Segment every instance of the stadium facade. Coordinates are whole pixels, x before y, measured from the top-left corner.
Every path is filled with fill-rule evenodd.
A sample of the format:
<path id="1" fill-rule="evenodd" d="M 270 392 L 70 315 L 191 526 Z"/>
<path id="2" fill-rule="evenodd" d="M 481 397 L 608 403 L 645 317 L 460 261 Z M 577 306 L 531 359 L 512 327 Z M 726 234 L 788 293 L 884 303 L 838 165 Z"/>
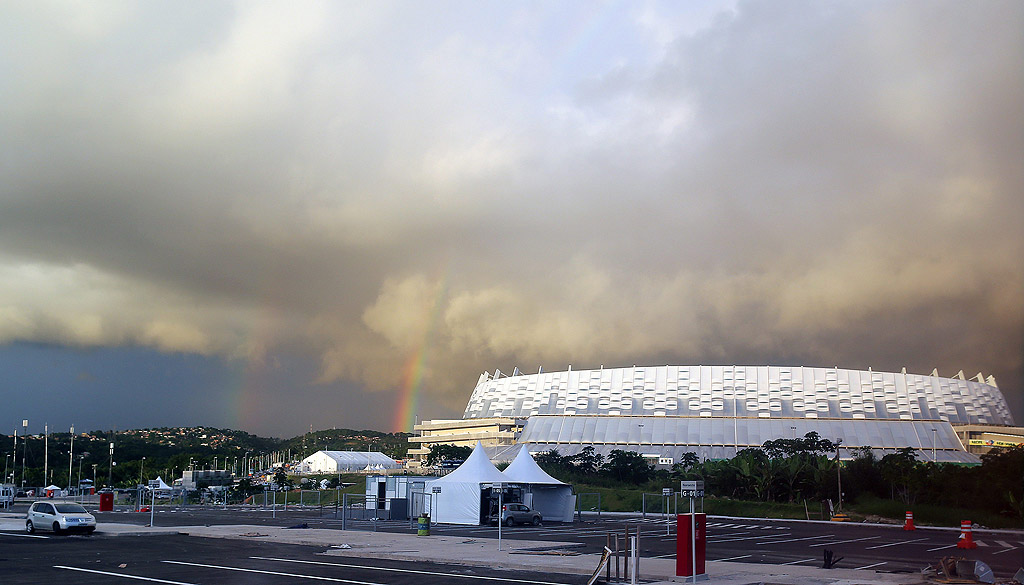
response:
<path id="1" fill-rule="evenodd" d="M 415 428 L 422 434 L 411 439 L 421 447 L 409 453 L 424 455 L 432 443 L 484 440 L 492 449 L 492 458 L 503 459 L 525 444 L 532 452 L 556 449 L 563 454 L 575 454 L 590 445 L 605 456 L 614 449 L 635 450 L 656 464 L 670 465 L 690 451 L 702 458 L 728 459 L 744 448 L 761 446 L 767 440 L 801 437 L 812 430 L 828 440 L 841 440 L 840 457 L 853 458 L 856 449 L 869 446 L 878 457 L 911 446 L 922 461 L 976 463 L 979 458 L 966 450 L 953 425 L 1013 426 L 1008 404 L 991 376 L 966 379 L 961 371 L 955 378 L 926 375 L 811 367 L 765 366 L 703 366 L 699 365 L 616 368 L 504 374 L 499 371 L 481 374 L 461 420 L 425 422 Z M 502 429 L 493 436 L 481 437 L 481 428 Z"/>

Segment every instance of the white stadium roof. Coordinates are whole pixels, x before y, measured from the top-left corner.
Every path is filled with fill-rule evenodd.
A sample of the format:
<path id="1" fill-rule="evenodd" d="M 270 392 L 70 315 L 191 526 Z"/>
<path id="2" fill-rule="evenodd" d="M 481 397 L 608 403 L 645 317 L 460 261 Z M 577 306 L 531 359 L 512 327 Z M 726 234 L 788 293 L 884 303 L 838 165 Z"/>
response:
<path id="1" fill-rule="evenodd" d="M 463 419 L 502 417 L 528 419 L 517 443 L 527 445 L 532 453 L 557 448 L 562 454 L 575 454 L 588 445 L 604 455 L 615 449 L 637 450 L 648 456 L 676 460 L 687 452 L 714 459 L 733 457 L 742 448 L 758 447 L 768 440 L 801 437 L 812 431 L 831 441 L 842 440 L 842 458 L 852 458 L 854 448 L 871 447 L 877 457 L 907 446 L 916 449 L 920 460 L 972 463 L 980 460 L 965 451 L 951 424 L 1014 424 L 1004 397 L 992 379 L 937 376 L 828 368 L 773 366 L 656 366 L 521 374 L 517 369 L 512 376 L 483 373 L 469 401 Z"/>

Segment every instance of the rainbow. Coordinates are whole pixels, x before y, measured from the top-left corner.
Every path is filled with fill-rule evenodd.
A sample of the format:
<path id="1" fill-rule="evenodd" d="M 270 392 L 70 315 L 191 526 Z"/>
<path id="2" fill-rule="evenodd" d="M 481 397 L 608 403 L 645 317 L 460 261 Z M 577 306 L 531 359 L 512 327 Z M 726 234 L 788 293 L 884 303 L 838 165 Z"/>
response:
<path id="1" fill-rule="evenodd" d="M 429 309 L 429 316 L 422 341 L 405 362 L 402 374 L 402 381 L 400 386 L 398 407 L 395 411 L 392 428 L 396 432 L 411 432 L 415 423 L 415 418 L 418 411 L 419 396 L 428 363 L 429 351 L 442 304 L 447 295 L 448 285 L 446 277 L 442 279 L 433 302 Z"/>

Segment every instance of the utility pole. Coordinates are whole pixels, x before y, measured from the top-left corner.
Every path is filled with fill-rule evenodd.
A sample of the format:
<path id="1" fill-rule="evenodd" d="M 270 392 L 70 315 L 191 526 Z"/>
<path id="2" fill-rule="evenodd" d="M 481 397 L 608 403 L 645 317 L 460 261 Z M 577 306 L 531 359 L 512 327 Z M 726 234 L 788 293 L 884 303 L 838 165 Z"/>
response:
<path id="1" fill-rule="evenodd" d="M 48 424 L 44 423 L 44 470 L 43 483 L 46 485 L 50 485 L 50 483 L 47 478 L 48 478 Z"/>
<path id="2" fill-rule="evenodd" d="M 23 419 L 23 463 L 21 483 L 21 487 L 24 488 L 25 482 L 25 471 L 27 455 L 27 435 L 28 419 Z"/>
<path id="3" fill-rule="evenodd" d="M 70 440 L 69 463 L 68 488 L 71 489 L 73 479 L 72 475 L 73 463 L 73 450 L 74 432 L 74 428 L 73 423 L 70 428 Z"/>
<path id="4" fill-rule="evenodd" d="M 14 476 L 16 472 L 17 462 L 16 454 L 17 452 L 17 429 L 15 426 L 14 433 L 14 437 L 13 456 L 11 469 L 10 476 L 10 480 L 13 485 L 14 482 Z M 7 478 L 5 471 L 5 482 Z"/>
<path id="5" fill-rule="evenodd" d="M 841 477 L 840 454 L 840 446 L 843 439 L 839 438 L 836 444 L 836 461 L 837 473 L 838 495 L 838 511 L 841 512 L 842 510 L 842 496 Z"/>
<path id="6" fill-rule="evenodd" d="M 112 487 L 112 471 L 113 461 L 112 459 L 114 451 L 114 443 L 112 440 L 109 444 L 109 454 L 108 477 L 108 482 L 107 487 Z"/>

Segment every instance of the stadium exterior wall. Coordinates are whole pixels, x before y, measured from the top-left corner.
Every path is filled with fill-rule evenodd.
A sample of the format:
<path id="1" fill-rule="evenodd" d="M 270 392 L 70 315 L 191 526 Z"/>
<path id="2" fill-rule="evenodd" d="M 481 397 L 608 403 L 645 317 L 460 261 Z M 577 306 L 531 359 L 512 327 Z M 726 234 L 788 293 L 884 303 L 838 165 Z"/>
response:
<path id="1" fill-rule="evenodd" d="M 962 374 L 955 378 L 832 368 L 761 366 L 659 366 L 565 371 L 507 375 L 483 373 L 470 398 L 463 419 L 490 418 L 527 419 L 527 423 L 517 440 L 534 452 L 555 449 L 570 455 L 590 445 L 604 455 L 616 448 L 638 451 L 656 463 L 677 462 L 684 452 L 694 452 L 703 458 L 727 458 L 746 447 L 759 446 L 766 440 L 802 436 L 811 430 L 830 440 L 842 439 L 841 457 L 852 458 L 854 448 L 869 446 L 880 456 L 903 447 L 914 447 L 920 460 L 977 463 L 977 456 L 967 453 L 950 424 L 1013 425 L 1013 420 L 1006 402 L 992 378 L 965 379 Z"/>

